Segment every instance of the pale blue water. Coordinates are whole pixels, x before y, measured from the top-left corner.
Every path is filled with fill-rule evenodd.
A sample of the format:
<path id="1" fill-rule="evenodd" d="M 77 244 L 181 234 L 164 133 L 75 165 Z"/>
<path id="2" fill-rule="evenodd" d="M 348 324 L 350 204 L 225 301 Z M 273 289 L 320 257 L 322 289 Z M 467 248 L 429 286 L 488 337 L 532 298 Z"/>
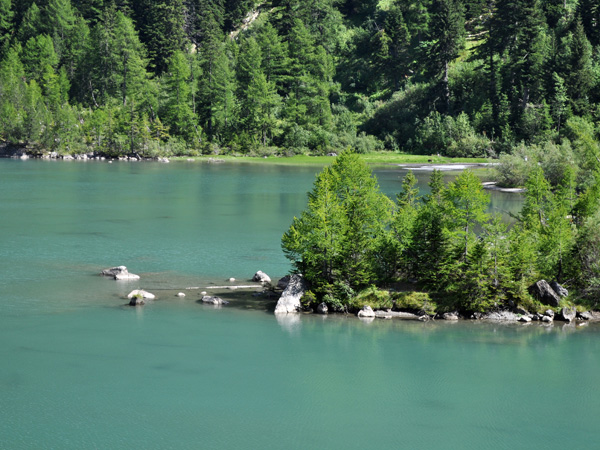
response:
<path id="1" fill-rule="evenodd" d="M 197 304 L 198 291 L 188 291 L 185 300 L 173 296 L 180 288 L 221 283 L 231 275 L 245 282 L 258 268 L 278 277 L 289 268 L 279 249 L 279 237 L 305 204 L 317 168 L 263 167 L 238 164 L 80 163 L 0 160 L 0 449 L 261 448 L 438 448 L 442 449 L 593 448 L 600 405 L 597 376 L 600 371 L 600 327 L 507 326 L 469 323 L 418 323 L 380 320 L 367 324 L 353 317 L 296 316 L 280 319 L 265 311 L 266 300 L 232 298 L 232 305 L 219 309 Z M 121 263 L 143 276 L 141 282 L 120 283 L 97 276 L 99 269 Z M 125 294 L 137 286 L 157 289 L 158 300 L 141 308 L 125 307 Z M 379 173 L 384 190 L 394 193 L 399 187 L 399 173 L 388 170 Z"/>

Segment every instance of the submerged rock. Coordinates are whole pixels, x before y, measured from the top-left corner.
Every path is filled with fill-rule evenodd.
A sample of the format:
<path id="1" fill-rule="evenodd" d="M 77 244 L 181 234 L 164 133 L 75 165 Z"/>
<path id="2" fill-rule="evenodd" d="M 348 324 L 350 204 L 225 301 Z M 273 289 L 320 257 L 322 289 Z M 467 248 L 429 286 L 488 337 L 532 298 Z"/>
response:
<path id="1" fill-rule="evenodd" d="M 267 283 L 271 283 L 271 278 L 265 273 L 259 270 L 254 275 L 252 279 L 252 281 L 256 282 Z"/>
<path id="2" fill-rule="evenodd" d="M 186 294 L 182 292 L 179 292 L 177 295 L 177 297 L 181 297 L 182 298 L 186 296 Z"/>
<path id="3" fill-rule="evenodd" d="M 363 317 L 364 318 L 373 318 L 377 315 L 375 313 L 370 306 L 366 305 L 360 310 L 359 310 L 357 315 L 359 318 Z"/>
<path id="4" fill-rule="evenodd" d="M 546 280 L 540 280 L 529 287 L 528 290 L 530 294 L 541 302 L 545 304 L 557 307 L 560 302 L 560 298 L 556 292 L 552 288 Z"/>
<path id="5" fill-rule="evenodd" d="M 275 308 L 275 314 L 283 313 L 283 314 L 299 312 L 301 309 L 301 305 L 300 301 L 306 290 L 306 284 L 302 275 L 295 274 L 290 277 L 290 281 L 279 299 Z"/>

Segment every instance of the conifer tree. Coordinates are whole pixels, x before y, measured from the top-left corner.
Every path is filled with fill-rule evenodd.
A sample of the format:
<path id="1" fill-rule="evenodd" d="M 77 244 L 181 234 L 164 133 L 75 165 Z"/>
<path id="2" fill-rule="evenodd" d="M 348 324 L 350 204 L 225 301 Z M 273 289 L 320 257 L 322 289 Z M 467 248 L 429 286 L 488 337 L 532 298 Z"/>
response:
<path id="1" fill-rule="evenodd" d="M 456 0 L 435 0 L 432 2 L 431 19 L 429 30 L 429 41 L 428 62 L 432 76 L 440 81 L 444 108 L 446 112 L 450 112 L 449 67 L 450 63 L 456 58 L 463 47 L 465 42 L 464 15 L 462 4 Z"/>

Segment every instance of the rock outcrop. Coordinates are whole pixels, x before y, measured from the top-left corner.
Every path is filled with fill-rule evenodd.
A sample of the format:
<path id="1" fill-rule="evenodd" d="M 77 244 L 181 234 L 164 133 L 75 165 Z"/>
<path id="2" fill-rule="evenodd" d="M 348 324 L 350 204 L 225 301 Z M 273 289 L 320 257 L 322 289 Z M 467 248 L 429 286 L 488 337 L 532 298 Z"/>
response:
<path id="1" fill-rule="evenodd" d="M 546 280 L 541 280 L 531 285 L 528 290 L 530 294 L 541 302 L 541 303 L 556 307 L 560 304 L 560 298 L 556 292 L 552 288 Z"/>
<path id="2" fill-rule="evenodd" d="M 252 279 L 252 281 L 256 282 L 265 283 L 271 283 L 271 278 L 265 273 L 259 270 L 254 275 Z"/>
<path id="3" fill-rule="evenodd" d="M 283 314 L 299 312 L 301 309 L 301 305 L 300 301 L 306 290 L 306 284 L 302 275 L 295 274 L 290 277 L 289 282 L 278 301 L 275 310 L 275 314 Z"/>

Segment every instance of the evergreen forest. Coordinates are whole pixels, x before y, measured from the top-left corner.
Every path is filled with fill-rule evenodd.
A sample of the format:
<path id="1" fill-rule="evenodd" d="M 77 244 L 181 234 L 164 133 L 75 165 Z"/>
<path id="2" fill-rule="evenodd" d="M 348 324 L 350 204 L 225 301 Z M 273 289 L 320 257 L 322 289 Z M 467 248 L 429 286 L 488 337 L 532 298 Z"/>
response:
<path id="1" fill-rule="evenodd" d="M 277 0 L 261 2 L 243 0 L 0 0 L 0 142 L 41 150 L 75 154 L 94 151 L 108 156 L 135 155 L 143 157 L 210 154 L 259 155 L 321 154 L 350 147 L 360 154 L 379 150 L 453 156 L 505 156 L 504 184 L 523 184 L 530 171 L 522 161 L 545 163 L 573 158 L 578 146 L 588 151 L 597 151 L 600 111 L 600 0 Z"/>

